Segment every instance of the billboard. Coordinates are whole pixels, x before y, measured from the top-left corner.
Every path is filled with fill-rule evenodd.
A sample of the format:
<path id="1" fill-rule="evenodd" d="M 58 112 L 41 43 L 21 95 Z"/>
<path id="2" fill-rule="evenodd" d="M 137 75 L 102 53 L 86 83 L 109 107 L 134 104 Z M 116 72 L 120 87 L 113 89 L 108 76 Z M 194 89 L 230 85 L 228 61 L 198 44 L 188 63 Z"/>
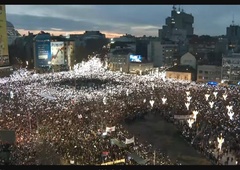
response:
<path id="1" fill-rule="evenodd" d="M 4 66 L 9 65 L 9 61 L 8 46 L 8 38 L 7 33 L 6 16 L 6 10 L 5 5 L 0 5 L 0 66 Z"/>
<path id="2" fill-rule="evenodd" d="M 140 55 L 130 55 L 130 62 L 142 62 L 142 56 Z"/>
<path id="3" fill-rule="evenodd" d="M 35 45 L 36 61 L 37 68 L 38 67 L 45 67 L 51 65 L 51 55 L 50 40 L 36 40 Z"/>
<path id="4" fill-rule="evenodd" d="M 64 46 L 64 42 L 51 42 L 51 64 L 54 65 L 61 65 L 65 64 L 65 55 L 64 51 L 65 52 L 64 48 L 65 48 Z"/>

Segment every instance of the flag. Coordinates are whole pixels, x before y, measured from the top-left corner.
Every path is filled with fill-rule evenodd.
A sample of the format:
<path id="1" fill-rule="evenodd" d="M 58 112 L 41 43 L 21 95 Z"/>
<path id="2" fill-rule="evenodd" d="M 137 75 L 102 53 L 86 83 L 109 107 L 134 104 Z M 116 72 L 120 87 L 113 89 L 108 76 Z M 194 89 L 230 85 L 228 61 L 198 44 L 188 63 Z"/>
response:
<path id="1" fill-rule="evenodd" d="M 134 137 L 133 137 L 129 139 L 128 140 L 126 137 L 125 144 L 130 144 L 135 142 Z"/>

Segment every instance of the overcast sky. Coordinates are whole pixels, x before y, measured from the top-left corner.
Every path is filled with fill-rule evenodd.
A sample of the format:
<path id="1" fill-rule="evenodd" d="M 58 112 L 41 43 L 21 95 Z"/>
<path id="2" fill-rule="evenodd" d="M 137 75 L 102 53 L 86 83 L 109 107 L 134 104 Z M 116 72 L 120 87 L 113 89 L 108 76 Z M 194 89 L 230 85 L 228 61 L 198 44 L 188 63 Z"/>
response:
<path id="1" fill-rule="evenodd" d="M 165 18 L 171 15 L 172 5 L 96 5 L 80 5 L 6 5 L 7 20 L 11 22 L 18 31 L 22 34 L 28 31 L 37 33 L 41 30 L 54 33 L 52 34 L 81 33 L 85 31 L 98 30 L 107 35 L 108 37 L 117 36 L 128 33 L 137 36 L 141 36 L 145 35 L 150 36 L 158 36 L 158 31 L 165 23 Z M 186 13 L 191 13 L 194 17 L 194 34 L 201 35 L 211 35 L 213 36 L 226 34 L 226 28 L 232 23 L 233 17 L 236 25 L 240 25 L 240 5 L 180 5 L 181 10 L 183 8 Z M 176 5 L 178 10 L 179 5 Z"/>

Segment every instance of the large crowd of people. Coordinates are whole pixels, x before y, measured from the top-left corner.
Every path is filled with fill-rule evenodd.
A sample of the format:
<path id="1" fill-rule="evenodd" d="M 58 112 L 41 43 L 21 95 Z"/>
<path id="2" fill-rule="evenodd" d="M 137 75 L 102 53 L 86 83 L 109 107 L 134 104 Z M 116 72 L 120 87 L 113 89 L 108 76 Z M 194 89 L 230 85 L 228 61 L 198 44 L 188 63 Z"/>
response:
<path id="1" fill-rule="evenodd" d="M 230 153 L 234 156 L 228 159 L 224 164 L 239 164 L 240 152 L 239 125 L 240 121 L 239 114 L 239 91 L 238 87 L 230 87 L 211 86 L 184 81 L 166 79 L 159 74 L 145 75 L 132 75 L 119 72 L 112 72 L 105 69 L 99 59 L 94 58 L 86 62 L 76 65 L 72 71 L 38 74 L 22 69 L 15 72 L 11 76 L 0 79 L 0 129 L 14 130 L 16 134 L 16 142 L 10 149 L 10 164 L 19 165 L 38 165 L 42 164 L 53 165 L 71 164 L 82 165 L 99 165 L 103 163 L 124 159 L 124 165 L 141 164 L 129 153 L 134 153 L 144 160 L 146 165 L 154 164 L 159 165 L 178 165 L 182 163 L 171 160 L 161 149 L 155 150 L 149 142 L 142 143 L 124 128 L 123 122 L 131 122 L 138 118 L 143 118 L 147 114 L 161 114 L 167 121 L 174 122 L 186 140 L 215 164 L 222 164 L 221 157 L 226 154 Z M 175 119 L 176 115 L 189 115 L 188 119 Z M 220 148 L 217 138 L 221 136 L 225 139 Z M 233 107 L 229 112 L 234 113 L 231 119 L 228 113 L 227 105 Z M 193 111 L 199 112 L 194 120 L 191 115 Z M 192 127 L 188 122 L 193 119 Z M 126 139 L 134 141 L 125 143 Z M 164 97 L 167 103 L 162 103 Z M 185 106 L 189 102 L 189 109 Z M 112 139 L 119 141 L 114 143 Z M 205 94 L 209 94 L 208 99 Z"/>

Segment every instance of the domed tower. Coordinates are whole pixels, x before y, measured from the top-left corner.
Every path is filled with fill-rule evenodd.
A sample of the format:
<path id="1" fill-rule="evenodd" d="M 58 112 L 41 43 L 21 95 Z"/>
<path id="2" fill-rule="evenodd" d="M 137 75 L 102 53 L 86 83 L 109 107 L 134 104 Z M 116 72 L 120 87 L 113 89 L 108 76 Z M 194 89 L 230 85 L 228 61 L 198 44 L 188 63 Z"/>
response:
<path id="1" fill-rule="evenodd" d="M 6 20 L 7 29 L 8 41 L 8 45 L 10 45 L 14 42 L 17 37 L 21 36 L 17 30 L 15 30 L 14 26 L 11 22 L 7 21 Z"/>

